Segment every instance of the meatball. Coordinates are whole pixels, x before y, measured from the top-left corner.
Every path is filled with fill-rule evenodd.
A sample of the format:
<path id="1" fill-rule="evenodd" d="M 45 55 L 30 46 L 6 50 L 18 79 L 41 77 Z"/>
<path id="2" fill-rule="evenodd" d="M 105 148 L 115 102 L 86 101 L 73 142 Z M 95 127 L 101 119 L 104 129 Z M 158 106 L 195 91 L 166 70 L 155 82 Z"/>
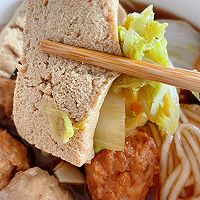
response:
<path id="1" fill-rule="evenodd" d="M 73 198 L 69 191 L 65 190 L 61 188 L 57 180 L 54 176 L 50 176 L 47 171 L 41 170 L 40 168 L 36 167 L 34 168 L 29 169 L 26 171 L 17 173 L 16 175 L 11 181 L 7 187 L 0 192 L 0 199 L 3 200 L 73 200 Z"/>
<path id="2" fill-rule="evenodd" d="M 20 171 L 27 170 L 29 167 L 29 162 L 27 156 L 27 150 L 25 146 L 11 136 L 7 131 L 0 129 L 0 190 L 6 186 L 9 182 L 13 176 L 15 172 Z"/>
<path id="3" fill-rule="evenodd" d="M 13 104 L 13 97 L 14 93 L 15 83 L 13 80 L 2 78 L 0 76 L 0 119 L 4 118 L 5 117 L 10 118 L 11 114 L 12 114 Z"/>
<path id="4" fill-rule="evenodd" d="M 108 150 L 104 150 L 95 156 L 91 164 L 86 164 L 86 179 L 88 186 L 90 192 L 93 200 L 124 200 L 122 199 L 131 200 L 144 200 L 146 197 L 150 188 L 150 187 L 154 185 L 154 179 L 159 172 L 159 152 L 155 144 L 154 140 L 145 133 L 140 134 L 135 136 L 131 136 L 127 137 L 126 141 L 125 152 L 116 152 Z"/>

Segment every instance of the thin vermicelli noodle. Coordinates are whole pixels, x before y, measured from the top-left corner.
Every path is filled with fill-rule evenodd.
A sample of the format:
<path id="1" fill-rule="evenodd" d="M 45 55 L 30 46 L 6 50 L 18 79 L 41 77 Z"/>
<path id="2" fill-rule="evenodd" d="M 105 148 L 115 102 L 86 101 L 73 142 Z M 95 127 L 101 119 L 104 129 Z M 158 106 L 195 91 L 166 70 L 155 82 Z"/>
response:
<path id="1" fill-rule="evenodd" d="M 172 140 L 173 140 L 173 136 L 169 135 L 170 136 L 166 136 L 165 140 L 161 148 L 161 159 L 160 157 L 161 169 L 162 169 L 160 173 L 160 181 L 162 185 L 165 181 L 167 176 L 167 170 L 168 158 L 168 154 Z"/>
<path id="2" fill-rule="evenodd" d="M 175 183 L 172 187 L 171 192 L 169 194 L 169 199 L 172 200 L 176 200 L 181 192 L 181 191 L 190 175 L 190 165 L 189 160 L 185 152 L 182 142 L 181 136 L 182 126 L 185 124 L 181 124 L 178 129 L 175 135 L 175 141 L 177 154 L 179 158 L 182 165 L 182 169 L 180 173 L 178 178 Z"/>
<path id="3" fill-rule="evenodd" d="M 194 182 L 194 175 L 191 175 L 189 179 L 187 181 L 185 185 L 185 187 L 187 187 L 193 184 Z"/>
<path id="4" fill-rule="evenodd" d="M 180 110 L 180 121 L 183 123 L 188 123 L 189 122 L 186 116 L 183 112 L 184 111 Z"/>
<path id="5" fill-rule="evenodd" d="M 184 147 L 188 155 L 188 158 L 190 162 L 191 166 L 191 168 L 194 175 L 195 173 L 194 182 L 195 180 L 195 185 L 199 185 L 200 186 L 200 173 L 198 163 L 193 152 L 191 148 L 186 140 L 187 139 L 183 139 L 183 141 Z M 193 189 L 195 189 L 194 192 L 195 195 L 200 193 L 200 187 L 196 187 Z"/>
<path id="6" fill-rule="evenodd" d="M 170 190 L 176 180 L 180 173 L 182 169 L 182 167 L 180 163 L 168 177 L 164 183 L 164 184 L 161 185 L 160 198 L 161 200 L 166 199 L 168 199 L 168 196 L 170 192 Z"/>
<path id="7" fill-rule="evenodd" d="M 153 137 L 158 148 L 159 147 L 160 148 L 162 144 L 162 136 L 160 135 L 158 130 L 155 124 L 151 122 L 150 123 L 149 121 L 148 126 L 150 130 L 153 135 Z"/>
<path id="8" fill-rule="evenodd" d="M 172 149 L 169 150 L 169 154 L 168 167 L 168 175 L 172 173 L 170 172 L 172 172 L 174 168 L 174 164 L 173 151 Z"/>
<path id="9" fill-rule="evenodd" d="M 190 117 L 195 121 L 199 123 L 200 123 L 200 119 L 198 115 L 191 111 L 184 108 L 183 109 L 183 110 L 188 117 L 190 118 Z"/>
<path id="10" fill-rule="evenodd" d="M 180 112 L 180 123 L 174 137 L 169 135 L 165 137 L 161 147 L 161 157 L 160 166 L 161 164 L 160 181 L 161 186 L 160 195 L 160 200 L 174 200 L 178 199 L 191 200 L 195 200 L 200 199 L 200 144 L 199 146 L 200 138 L 200 129 L 191 123 L 189 123 L 189 119 L 186 117 L 189 115 L 191 121 L 194 121 L 197 115 L 192 115 L 192 112 L 185 112 L 185 108 L 183 113 L 183 111 Z M 190 194 L 187 192 L 190 191 Z M 189 190 L 186 188 L 190 188 Z"/>
<path id="11" fill-rule="evenodd" d="M 179 162 L 179 160 L 178 156 L 176 152 L 176 147 L 174 141 L 173 141 L 171 145 L 172 151 L 173 151 L 174 165 L 175 167 L 178 166 Z"/>

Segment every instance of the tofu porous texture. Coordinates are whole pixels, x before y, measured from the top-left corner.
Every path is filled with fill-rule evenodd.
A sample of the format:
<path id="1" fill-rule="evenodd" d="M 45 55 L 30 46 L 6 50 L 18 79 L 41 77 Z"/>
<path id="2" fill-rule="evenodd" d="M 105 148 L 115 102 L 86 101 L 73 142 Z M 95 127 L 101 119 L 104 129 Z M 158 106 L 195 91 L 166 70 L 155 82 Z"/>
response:
<path id="1" fill-rule="evenodd" d="M 104 98 L 108 91 L 112 83 L 120 74 L 100 68 L 47 54 L 41 51 L 39 45 L 41 40 L 46 39 L 108 53 L 118 55 L 122 54 L 118 40 L 117 23 L 118 8 L 119 4 L 118 0 L 81 0 L 77 1 L 65 0 L 50 0 L 46 1 L 38 0 L 27 0 L 26 21 L 24 35 L 24 45 L 23 49 L 24 53 L 23 60 L 23 67 L 19 69 L 14 98 L 14 118 L 15 124 L 20 135 L 30 143 L 35 145 L 36 147 L 61 158 L 77 166 L 81 166 L 85 163 L 90 162 L 94 155 L 93 139 L 95 129 L 99 116 L 99 111 L 102 105 Z M 64 144 L 56 140 L 50 129 L 47 117 L 40 109 L 43 103 L 50 103 L 59 109 L 67 113 L 70 118 L 75 122 L 84 123 L 84 130 L 77 130 L 68 143 Z"/>

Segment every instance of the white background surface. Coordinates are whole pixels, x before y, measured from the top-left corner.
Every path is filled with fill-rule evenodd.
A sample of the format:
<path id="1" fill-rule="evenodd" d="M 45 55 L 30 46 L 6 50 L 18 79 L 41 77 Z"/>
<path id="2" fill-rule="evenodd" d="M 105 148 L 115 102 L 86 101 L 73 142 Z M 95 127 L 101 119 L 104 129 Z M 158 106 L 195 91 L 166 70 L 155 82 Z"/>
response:
<path id="1" fill-rule="evenodd" d="M 190 21 L 200 28 L 200 0 L 135 0 L 139 2 L 144 2 L 148 4 L 153 4 L 164 9 L 174 13 Z M 10 18 L 13 14 L 14 11 L 19 4 L 21 0 L 0 0 L 0 25 L 2 25 L 6 23 Z"/>

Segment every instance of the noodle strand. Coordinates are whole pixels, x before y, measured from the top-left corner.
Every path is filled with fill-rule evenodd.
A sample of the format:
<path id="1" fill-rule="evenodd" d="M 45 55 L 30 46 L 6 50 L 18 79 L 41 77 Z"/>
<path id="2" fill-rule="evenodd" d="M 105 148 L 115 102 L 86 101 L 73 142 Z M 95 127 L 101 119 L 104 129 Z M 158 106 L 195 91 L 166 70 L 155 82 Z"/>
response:
<path id="1" fill-rule="evenodd" d="M 165 137 L 162 143 L 161 148 L 161 159 L 160 164 L 161 168 L 160 179 L 161 186 L 160 193 L 160 200 L 200 200 L 200 129 L 196 126 L 189 122 L 188 117 L 194 121 L 200 122 L 198 118 L 199 116 L 190 111 L 185 109 L 180 112 L 180 122 L 177 130 L 174 137 L 169 135 Z M 160 135 L 153 128 L 151 129 L 155 134 Z"/>
<path id="2" fill-rule="evenodd" d="M 173 138 L 173 136 L 169 135 L 167 136 L 166 136 L 165 140 L 161 148 L 161 158 L 160 162 L 161 164 L 161 168 L 162 170 L 160 174 L 160 179 L 162 185 L 165 181 L 167 176 L 167 168 L 168 158 L 168 154 Z"/>
<path id="3" fill-rule="evenodd" d="M 175 169 L 168 177 L 166 181 L 162 187 L 161 189 L 160 196 L 160 200 L 166 200 L 169 198 L 167 198 L 173 185 L 180 173 L 182 169 L 182 165 L 180 163 Z"/>
<path id="4" fill-rule="evenodd" d="M 175 141 L 177 153 L 182 165 L 182 169 L 178 178 L 171 191 L 169 195 L 169 199 L 172 200 L 176 200 L 181 192 L 181 191 L 190 175 L 190 163 L 183 147 L 181 136 L 181 134 L 180 134 L 183 128 L 183 124 L 181 124 L 178 129 L 175 135 Z"/>
<path id="5" fill-rule="evenodd" d="M 191 148 L 186 140 L 187 139 L 183 139 L 183 143 L 191 166 L 192 172 L 194 175 L 195 185 L 200 186 L 200 172 L 198 162 L 197 162 L 194 154 Z M 195 195 L 199 194 L 200 192 L 200 187 L 195 187 L 194 194 Z"/>

